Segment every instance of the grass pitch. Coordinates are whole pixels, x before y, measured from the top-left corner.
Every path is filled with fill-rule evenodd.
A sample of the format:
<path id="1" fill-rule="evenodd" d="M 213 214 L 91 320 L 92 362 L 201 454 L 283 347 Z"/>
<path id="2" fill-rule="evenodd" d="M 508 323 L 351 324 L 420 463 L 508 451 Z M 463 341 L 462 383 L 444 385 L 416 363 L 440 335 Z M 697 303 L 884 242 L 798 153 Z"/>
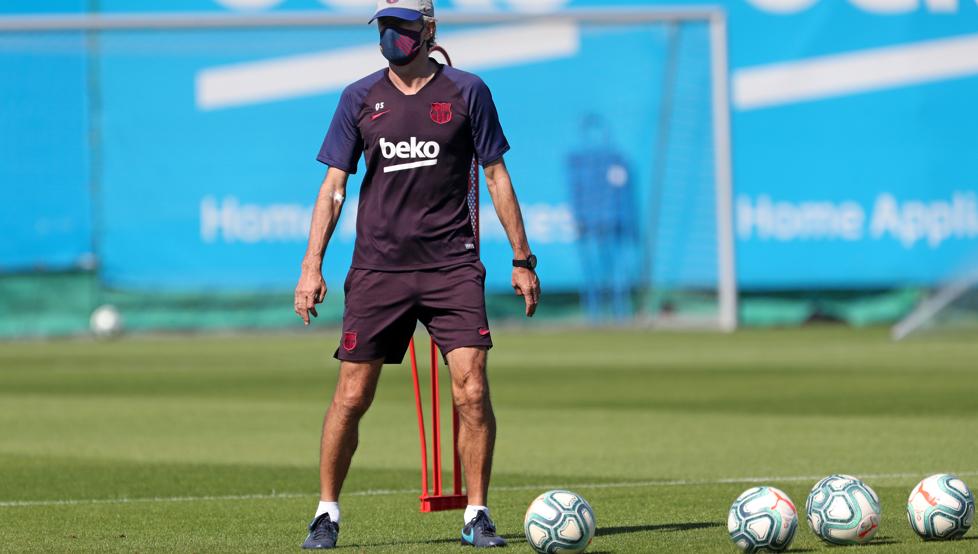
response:
<path id="1" fill-rule="evenodd" d="M 578 491 L 594 505 L 599 529 L 590 552 L 736 552 L 725 532 L 726 511 L 737 494 L 754 483 L 783 487 L 801 509 L 810 486 L 820 477 L 838 471 L 862 476 L 882 497 L 884 518 L 872 552 L 976 552 L 978 535 L 974 529 L 964 540 L 945 544 L 920 542 L 905 523 L 904 506 L 911 487 L 927 474 L 951 470 L 978 487 L 978 341 L 961 338 L 891 344 L 883 331 L 830 327 L 780 331 L 747 331 L 728 336 L 607 331 L 497 332 L 490 358 L 492 392 L 499 425 L 491 505 L 500 532 L 511 539 L 512 551 L 529 552 L 522 536 L 522 513 L 536 494 L 554 486 Z M 297 551 L 317 500 L 317 453 L 320 422 L 336 376 L 335 331 L 305 335 L 214 338 L 139 338 L 107 343 L 75 341 L 0 344 L 0 551 L 256 552 Z M 418 514 L 419 454 L 408 368 L 387 367 L 374 405 L 361 428 L 361 445 L 344 492 L 341 546 L 350 552 L 459 552 L 460 512 Z M 828 551 L 802 523 L 791 549 L 799 552 Z"/>

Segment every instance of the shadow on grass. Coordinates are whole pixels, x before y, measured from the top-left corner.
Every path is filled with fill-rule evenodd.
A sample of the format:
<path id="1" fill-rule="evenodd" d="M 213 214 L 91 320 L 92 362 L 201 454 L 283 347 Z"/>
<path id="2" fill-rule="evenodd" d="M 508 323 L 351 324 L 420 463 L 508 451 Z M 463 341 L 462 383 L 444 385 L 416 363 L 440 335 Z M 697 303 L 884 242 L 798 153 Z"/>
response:
<path id="1" fill-rule="evenodd" d="M 868 543 L 860 545 L 851 545 L 852 547 L 861 549 L 884 546 L 895 544 L 902 542 L 890 537 L 882 536 L 875 538 Z M 792 548 L 790 552 L 813 552 L 816 550 L 810 549 L 798 549 Z M 827 545 L 833 548 L 848 548 L 845 546 L 833 545 L 823 542 L 822 545 Z"/>
<path id="2" fill-rule="evenodd" d="M 861 546 L 863 547 L 861 548 L 879 546 L 884 546 L 893 544 L 897 544 L 903 542 L 888 536 L 875 537 L 871 542 Z M 951 540 L 945 542 L 951 543 L 967 541 L 978 541 L 978 536 L 970 536 Z M 929 542 L 934 542 L 939 543 L 943 541 L 926 541 Z"/>
<path id="3" fill-rule="evenodd" d="M 874 547 L 887 546 L 902 542 L 891 537 L 883 536 L 875 538 L 868 543 L 861 545 L 851 545 L 855 548 L 861 549 Z M 791 548 L 790 552 L 814 552 L 817 550 L 808 548 L 804 549 Z M 823 542 L 822 544 L 830 546 L 833 548 L 847 548 L 844 546 L 831 545 Z"/>
<path id="4" fill-rule="evenodd" d="M 692 530 L 711 528 L 724 526 L 722 522 L 692 522 L 690 523 L 675 523 L 648 525 L 642 525 L 607 527 L 600 528 L 595 532 L 596 536 L 616 535 L 640 532 L 672 532 Z"/>
<path id="5" fill-rule="evenodd" d="M 720 527 L 724 525 L 720 522 L 693 522 L 689 523 L 676 523 L 652 525 L 641 525 L 608 527 L 600 528 L 596 531 L 595 536 L 606 536 L 640 532 L 672 532 Z M 360 543 L 340 546 L 340 548 L 356 548 L 390 546 L 422 545 L 426 544 L 433 545 L 459 543 L 459 538 L 440 538 L 440 539 L 405 541 Z M 501 536 L 511 543 L 525 542 L 525 537 L 521 534 L 505 534 Z M 594 551 L 593 554 L 602 554 L 603 551 Z"/>
<path id="6" fill-rule="evenodd" d="M 460 539 L 456 537 L 451 538 L 444 538 L 425 540 L 394 541 L 388 542 L 366 542 L 346 545 L 346 544 L 337 547 L 338 549 L 392 546 L 425 545 L 454 544 L 460 544 Z M 525 542 L 525 537 L 522 535 L 509 534 L 499 535 L 506 539 L 508 543 L 521 542 Z"/>
<path id="7" fill-rule="evenodd" d="M 892 537 L 886 536 L 879 536 L 876 537 L 868 543 L 859 546 L 861 548 L 886 546 L 902 542 Z"/>

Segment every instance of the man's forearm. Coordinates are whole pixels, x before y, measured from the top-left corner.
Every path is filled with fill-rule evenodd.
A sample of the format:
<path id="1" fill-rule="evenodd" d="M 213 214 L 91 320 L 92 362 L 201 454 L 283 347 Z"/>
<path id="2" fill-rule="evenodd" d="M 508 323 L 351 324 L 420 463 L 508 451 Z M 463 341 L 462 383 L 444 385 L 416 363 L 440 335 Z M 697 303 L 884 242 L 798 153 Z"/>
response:
<path id="1" fill-rule="evenodd" d="M 514 259 L 526 259 L 531 253 L 526 234 L 521 210 L 511 182 L 507 174 L 490 179 L 487 178 L 487 185 L 498 217 L 506 233 L 514 253 Z"/>
<path id="2" fill-rule="evenodd" d="M 303 266 L 316 270 L 320 270 L 327 245 L 335 229 L 344 201 L 343 191 L 331 179 L 327 178 L 321 187 L 313 211 L 309 239 L 305 256 L 303 260 Z"/>

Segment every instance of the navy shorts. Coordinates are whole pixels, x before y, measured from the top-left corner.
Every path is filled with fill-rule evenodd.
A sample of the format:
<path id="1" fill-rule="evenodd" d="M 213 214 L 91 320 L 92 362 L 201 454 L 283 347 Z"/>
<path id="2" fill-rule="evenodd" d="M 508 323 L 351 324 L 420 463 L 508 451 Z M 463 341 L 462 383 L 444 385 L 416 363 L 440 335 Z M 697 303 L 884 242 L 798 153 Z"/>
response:
<path id="1" fill-rule="evenodd" d="M 351 268 L 344 284 L 345 306 L 340 344 L 334 356 L 344 361 L 367 361 L 383 358 L 388 365 L 401 363 L 419 321 L 425 326 L 443 355 L 459 347 L 492 347 L 485 307 L 485 269 L 481 262 L 476 261 L 439 269 L 408 271 L 385 271 Z"/>

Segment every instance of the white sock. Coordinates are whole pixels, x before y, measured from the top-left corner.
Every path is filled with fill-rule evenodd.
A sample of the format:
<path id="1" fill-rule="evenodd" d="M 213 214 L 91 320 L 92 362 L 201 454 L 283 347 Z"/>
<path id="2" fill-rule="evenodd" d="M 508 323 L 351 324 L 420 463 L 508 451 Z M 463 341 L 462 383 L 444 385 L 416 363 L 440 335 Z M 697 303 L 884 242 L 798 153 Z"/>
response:
<path id="1" fill-rule="evenodd" d="M 463 523 L 467 524 L 473 520 L 478 514 L 478 512 L 483 511 L 485 512 L 487 517 L 489 516 L 489 511 L 488 507 L 484 506 L 476 505 L 467 505 L 463 517 Z"/>
<path id="2" fill-rule="evenodd" d="M 320 501 L 314 518 L 318 517 L 324 513 L 328 513 L 331 521 L 338 524 L 340 520 L 340 511 L 338 502 L 334 501 L 330 502 L 324 501 Z"/>

